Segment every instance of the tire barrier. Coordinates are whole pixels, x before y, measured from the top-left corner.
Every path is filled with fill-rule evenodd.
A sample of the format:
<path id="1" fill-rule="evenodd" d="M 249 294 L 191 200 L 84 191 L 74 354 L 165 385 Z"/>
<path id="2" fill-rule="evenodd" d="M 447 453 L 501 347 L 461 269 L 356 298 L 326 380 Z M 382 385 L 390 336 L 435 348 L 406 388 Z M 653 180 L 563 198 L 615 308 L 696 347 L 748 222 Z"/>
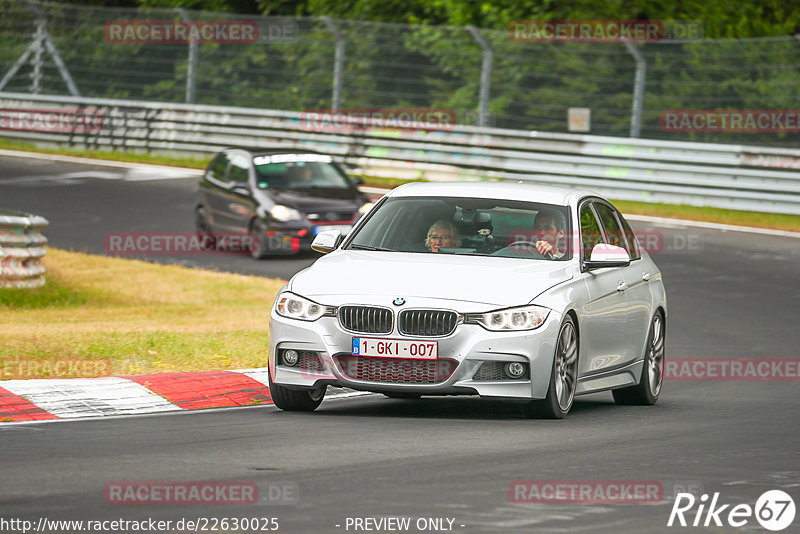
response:
<path id="1" fill-rule="evenodd" d="M 47 220 L 41 216 L 10 210 L 0 209 L 0 288 L 33 288 L 43 286 L 45 282 L 45 268 L 41 261 L 46 252 L 44 247 L 48 241 L 40 230 L 49 224 Z"/>

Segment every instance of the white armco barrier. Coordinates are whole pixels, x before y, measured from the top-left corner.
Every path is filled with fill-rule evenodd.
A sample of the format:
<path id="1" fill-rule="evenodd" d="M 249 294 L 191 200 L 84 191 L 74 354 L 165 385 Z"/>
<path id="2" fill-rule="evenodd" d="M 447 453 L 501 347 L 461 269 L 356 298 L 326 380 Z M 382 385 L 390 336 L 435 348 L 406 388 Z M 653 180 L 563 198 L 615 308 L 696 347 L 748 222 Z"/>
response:
<path id="1" fill-rule="evenodd" d="M 265 148 L 278 146 L 319 150 L 332 155 L 354 172 L 377 176 L 439 180 L 519 180 L 591 189 L 615 199 L 671 203 L 800 215 L 800 150 L 792 149 L 608 137 L 433 124 L 393 129 L 368 126 L 369 122 L 356 117 L 327 116 L 319 112 L 299 112 L 200 105 L 36 95 L 0 92 L 0 136 L 38 143 L 101 150 L 207 155 L 229 146 Z"/>

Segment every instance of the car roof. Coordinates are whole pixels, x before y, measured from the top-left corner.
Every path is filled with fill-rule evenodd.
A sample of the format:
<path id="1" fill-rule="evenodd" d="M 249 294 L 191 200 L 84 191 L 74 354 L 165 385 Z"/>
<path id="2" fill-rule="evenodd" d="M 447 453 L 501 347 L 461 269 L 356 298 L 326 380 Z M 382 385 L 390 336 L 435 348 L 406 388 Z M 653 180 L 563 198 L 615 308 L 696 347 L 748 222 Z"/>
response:
<path id="1" fill-rule="evenodd" d="M 288 147 L 276 147 L 272 148 L 256 147 L 230 147 L 226 149 L 226 151 L 239 150 L 250 152 L 255 157 L 264 155 L 287 154 L 321 154 L 326 155 L 322 152 L 308 149 L 300 149 Z"/>
<path id="2" fill-rule="evenodd" d="M 463 197 L 509 199 L 564 206 L 568 206 L 573 199 L 591 196 L 603 197 L 593 191 L 554 186 L 546 186 L 533 183 L 517 182 L 445 182 L 441 183 L 423 182 L 416 182 L 403 185 L 393 190 L 389 195 L 393 197 Z"/>

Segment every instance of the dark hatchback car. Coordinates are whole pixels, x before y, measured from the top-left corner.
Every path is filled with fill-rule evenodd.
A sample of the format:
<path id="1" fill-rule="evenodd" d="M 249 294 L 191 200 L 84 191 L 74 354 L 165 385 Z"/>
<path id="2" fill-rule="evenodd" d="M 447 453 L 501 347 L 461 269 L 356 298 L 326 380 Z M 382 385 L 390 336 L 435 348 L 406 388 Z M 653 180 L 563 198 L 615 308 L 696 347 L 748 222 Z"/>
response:
<path id="1" fill-rule="evenodd" d="M 347 234 L 354 222 L 372 206 L 368 198 L 357 187 L 362 181 L 348 177 L 330 156 L 314 151 L 284 149 L 251 150 L 232 148 L 222 151 L 214 157 L 200 182 L 195 215 L 197 232 L 209 238 L 223 234 L 250 234 L 249 249 L 252 256 L 259 258 L 273 254 L 290 254 L 310 249 L 310 245 L 317 233 L 328 230 L 339 230 Z"/>

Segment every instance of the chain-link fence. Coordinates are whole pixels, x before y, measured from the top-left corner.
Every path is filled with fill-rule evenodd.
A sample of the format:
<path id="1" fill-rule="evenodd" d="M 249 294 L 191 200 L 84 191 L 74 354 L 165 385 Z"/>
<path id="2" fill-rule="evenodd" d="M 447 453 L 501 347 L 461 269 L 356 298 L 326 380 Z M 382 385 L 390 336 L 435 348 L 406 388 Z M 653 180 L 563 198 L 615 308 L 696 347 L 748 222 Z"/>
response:
<path id="1" fill-rule="evenodd" d="M 797 147 L 800 127 L 791 121 L 791 111 L 800 109 L 800 40 L 792 37 L 761 39 L 639 42 L 518 42 L 508 32 L 461 27 L 388 24 L 323 18 L 257 17 L 186 10 L 105 8 L 13 0 L 0 0 L 0 91 L 211 104 L 298 111 L 326 109 L 425 108 L 454 110 L 459 123 L 527 130 L 567 132 L 569 108 L 590 108 L 590 134 Z M 784 110 L 790 119 L 775 126 L 714 131 L 691 123 L 664 124 L 668 110 L 731 110 Z M 238 42 L 229 34 L 201 36 L 198 42 L 173 42 L 151 33 L 136 33 L 136 21 L 213 23 L 218 26 L 237 21 L 256 31 Z M 637 81 L 641 97 L 635 106 Z"/>

